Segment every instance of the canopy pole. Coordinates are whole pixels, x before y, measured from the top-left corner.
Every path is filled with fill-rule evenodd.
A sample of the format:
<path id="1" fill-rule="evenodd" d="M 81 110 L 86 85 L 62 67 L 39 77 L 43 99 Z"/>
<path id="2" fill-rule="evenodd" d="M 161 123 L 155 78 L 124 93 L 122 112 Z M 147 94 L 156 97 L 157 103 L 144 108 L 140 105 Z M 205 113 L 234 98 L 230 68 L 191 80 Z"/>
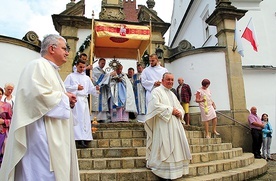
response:
<path id="1" fill-rule="evenodd" d="M 94 49 L 94 10 L 92 10 L 92 15 L 91 30 L 91 37 L 90 44 L 91 50 L 90 63 L 91 67 L 90 72 L 90 78 L 92 81 L 92 75 L 93 71 L 92 73 L 93 65 Z M 89 103 L 90 113 L 92 113 L 92 95 L 90 95 L 89 98 Z"/>
<path id="2" fill-rule="evenodd" d="M 153 54 L 152 53 L 152 21 L 151 23 L 152 18 L 150 14 L 150 38 L 149 51 L 149 55 Z"/>
<path id="3" fill-rule="evenodd" d="M 138 47 L 137 51 L 138 55 L 138 63 L 140 63 L 141 62 L 140 51 Z"/>

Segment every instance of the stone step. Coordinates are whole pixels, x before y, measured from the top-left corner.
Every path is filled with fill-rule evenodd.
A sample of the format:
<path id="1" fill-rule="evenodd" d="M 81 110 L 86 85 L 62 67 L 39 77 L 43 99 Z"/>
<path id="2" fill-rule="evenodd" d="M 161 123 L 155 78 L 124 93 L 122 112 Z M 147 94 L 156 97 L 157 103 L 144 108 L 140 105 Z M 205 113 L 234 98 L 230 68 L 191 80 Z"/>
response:
<path id="1" fill-rule="evenodd" d="M 128 138 L 124 139 L 102 139 L 92 140 L 88 145 L 89 147 L 94 148 L 104 148 L 121 147 L 145 147 L 146 145 L 146 139 L 144 138 Z"/>
<path id="2" fill-rule="evenodd" d="M 204 138 L 205 136 L 205 135 L 204 131 L 193 131 L 189 130 L 191 131 L 185 130 L 186 136 L 188 138 Z M 209 131 L 209 135 L 211 135 L 211 136 L 216 138 L 216 135 L 215 135 L 210 132 Z M 218 136 L 217 136 L 218 138 L 220 137 Z"/>
<path id="3" fill-rule="evenodd" d="M 100 139 L 117 138 L 146 138 L 146 132 L 143 130 L 127 130 L 123 129 L 125 130 L 106 130 L 98 131 L 95 133 L 93 133 L 93 138 L 96 139 Z M 187 139 L 188 138 L 204 138 L 204 132 L 200 131 L 185 131 Z M 213 138 L 219 138 L 219 136 L 214 135 L 210 133 L 210 136 L 211 134 Z"/>
<path id="4" fill-rule="evenodd" d="M 204 145 L 217 144 L 221 144 L 222 142 L 221 138 L 208 138 L 210 139 L 204 138 L 187 138 L 189 145 Z"/>
<path id="5" fill-rule="evenodd" d="M 139 138 L 146 138 L 146 132 L 143 130 L 105 130 L 101 131 L 96 131 L 96 133 L 93 133 L 93 139 L 122 139 Z"/>
<path id="6" fill-rule="evenodd" d="M 144 147 L 119 147 L 117 148 L 90 148 L 77 150 L 77 154 L 79 159 L 84 158 L 115 158 L 132 157 L 136 157 L 145 156 L 146 154 L 146 148 Z M 207 162 L 216 160 L 229 159 L 234 157 L 241 156 L 243 152 L 242 153 L 242 148 L 233 148 L 229 150 L 215 151 L 211 152 L 193 153 L 192 154 L 192 159 L 190 163 L 196 163 Z"/>
<path id="7" fill-rule="evenodd" d="M 93 140 L 87 145 L 91 148 L 104 148 L 123 147 L 146 147 L 146 139 L 144 138 L 135 138 L 131 139 L 101 139 Z M 210 141 L 206 139 L 200 140 L 199 140 L 196 138 L 192 139 L 189 139 L 188 142 L 204 142 L 207 144 L 201 145 L 194 145 L 190 144 L 190 149 L 192 153 L 206 152 L 211 151 L 218 151 L 230 149 L 232 148 L 232 144 L 230 143 L 221 143 L 221 140 L 219 139 L 212 140 L 212 137 Z M 215 142 L 219 144 L 208 144 L 208 142 Z"/>
<path id="8" fill-rule="evenodd" d="M 144 147 L 118 147 L 116 148 L 93 148 L 79 149 L 77 150 L 77 154 L 78 158 L 115 158 L 130 157 L 134 157 L 145 156 L 146 154 L 146 148 Z"/>
<path id="9" fill-rule="evenodd" d="M 138 169 L 118 169 L 98 170 L 80 170 L 80 175 L 81 181 L 156 181 L 160 180 L 148 169 L 146 168 L 142 168 Z"/>
<path id="10" fill-rule="evenodd" d="M 216 151 L 212 152 L 194 153 L 192 153 L 192 160 L 190 162 L 191 164 L 196 163 L 200 163 L 212 161 L 217 160 L 229 159 L 240 156 L 243 154 L 242 148 L 233 148 L 230 150 Z"/>
<path id="11" fill-rule="evenodd" d="M 82 170 L 86 170 L 113 169 L 124 169 L 141 168 L 145 168 L 146 166 L 146 162 L 145 157 L 126 157 L 122 158 L 102 158 L 84 159 L 79 159 L 79 169 Z"/>
<path id="12" fill-rule="evenodd" d="M 189 176 L 198 176 L 216 173 L 219 172 L 230 170 L 232 169 L 244 167 L 254 163 L 254 155 L 251 153 L 245 153 L 240 156 L 235 157 L 230 159 L 216 160 L 208 162 L 202 163 L 190 164 L 189 167 Z"/>
<path id="13" fill-rule="evenodd" d="M 86 170 L 109 169 L 116 169 L 123 168 L 121 169 L 132 168 L 145 168 L 146 166 L 146 162 L 145 157 L 125 157 L 123 158 L 95 158 L 79 159 L 79 168 L 82 170 Z M 241 156 L 236 157 L 229 159 L 219 160 L 194 164 L 190 164 L 189 168 L 190 172 L 189 176 L 190 175 L 195 176 L 205 174 L 209 174 L 217 172 L 223 171 L 249 165 L 250 164 L 254 162 L 254 155 L 250 153 L 246 153 Z"/>
<path id="14" fill-rule="evenodd" d="M 240 181 L 247 180 L 251 178 L 254 178 L 266 172 L 268 169 L 266 160 L 262 159 L 255 159 L 254 163 L 244 167 L 238 168 L 233 169 L 221 172 L 211 174 L 207 174 L 200 176 L 186 178 L 184 177 L 180 179 L 177 179 L 177 181 Z"/>
<path id="15" fill-rule="evenodd" d="M 145 168 L 140 168 L 136 169 L 119 169 L 97 170 L 80 170 L 81 181 L 100 181 L 104 180 L 113 181 L 148 181 L 159 180 L 149 169 Z M 216 181 L 220 180 L 225 181 L 233 180 L 235 181 L 242 180 L 246 180 L 257 176 L 266 172 L 268 168 L 267 167 L 267 162 L 263 159 L 257 159 L 253 163 L 240 168 L 236 168 L 211 174 L 204 174 L 206 175 L 192 177 L 190 174 L 181 178 L 174 180 L 177 181 L 205 181 Z"/>
<path id="16" fill-rule="evenodd" d="M 142 123 L 133 121 L 131 122 L 125 122 L 107 123 L 99 123 L 96 125 L 95 126 L 99 131 L 108 130 L 144 130 L 144 123 Z M 203 128 L 201 127 L 195 126 L 189 125 L 191 126 L 184 125 L 184 129 L 188 131 L 203 131 Z M 92 126 L 94 126 L 93 123 Z"/>
<path id="17" fill-rule="evenodd" d="M 133 130 L 123 129 L 121 130 L 117 129 L 111 130 L 105 129 L 107 130 L 100 130 L 95 132 L 97 133 L 93 133 L 93 138 L 96 139 L 115 139 L 122 138 L 120 139 L 131 138 L 146 138 L 146 133 L 144 129 Z M 202 131 L 185 131 L 187 139 L 188 138 L 204 138 L 204 132 Z M 212 136 L 215 138 L 216 138 L 214 135 Z M 212 135 L 211 132 L 210 135 Z"/>
<path id="18" fill-rule="evenodd" d="M 120 122 L 114 123 L 110 122 L 112 123 L 99 123 L 99 124 L 95 126 L 99 131 L 108 130 L 144 130 L 144 123 L 136 122 Z M 94 126 L 93 123 L 92 126 Z"/>
<path id="19" fill-rule="evenodd" d="M 133 137 L 124 138 L 112 137 L 110 138 L 103 138 L 99 139 L 99 138 L 93 140 L 87 145 L 91 148 L 99 148 L 118 147 L 137 146 L 146 146 L 146 138 L 140 137 Z M 203 138 L 187 138 L 189 145 L 205 145 L 205 146 L 217 144 L 221 144 L 222 142 L 221 138 L 209 138 L 211 139 Z"/>
<path id="20" fill-rule="evenodd" d="M 232 149 L 232 144 L 230 143 L 219 143 L 221 144 L 216 144 L 200 145 L 190 145 L 190 151 L 193 153 L 208 152 L 213 151 L 217 151 L 228 150 Z"/>

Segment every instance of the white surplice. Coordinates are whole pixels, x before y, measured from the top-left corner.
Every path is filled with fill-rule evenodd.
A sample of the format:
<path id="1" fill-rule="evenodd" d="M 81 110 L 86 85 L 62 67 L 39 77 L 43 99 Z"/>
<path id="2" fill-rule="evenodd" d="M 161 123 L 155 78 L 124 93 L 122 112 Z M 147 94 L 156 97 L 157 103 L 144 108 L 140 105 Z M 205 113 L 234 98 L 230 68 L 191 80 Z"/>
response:
<path id="1" fill-rule="evenodd" d="M 86 141 L 92 140 L 91 121 L 88 102 L 88 94 L 93 94 L 94 96 L 98 96 L 96 89 L 89 77 L 85 74 L 85 72 L 80 73 L 76 71 L 67 76 L 64 82 L 67 91 L 70 92 L 74 93 L 77 97 L 77 101 L 73 110 L 74 124 L 74 128 L 75 140 L 88 140 Z M 83 90 L 78 90 L 78 85 L 82 85 L 83 86 Z"/>
<path id="2" fill-rule="evenodd" d="M 185 174 L 188 174 L 189 170 L 188 166 L 191 159 L 191 155 L 188 143 L 183 126 L 181 122 L 181 118 L 177 118 L 176 116 L 172 115 L 173 108 L 178 109 L 184 116 L 184 111 L 182 107 L 173 92 L 161 85 L 153 90 L 148 104 L 148 108 L 147 119 L 145 125 L 145 129 L 147 133 L 147 140 L 146 153 L 147 167 L 151 169 L 154 174 L 160 177 L 167 179 L 175 179 L 181 177 Z"/>
<path id="3" fill-rule="evenodd" d="M 142 72 L 141 77 L 141 82 L 143 86 L 146 90 L 146 98 L 147 104 L 149 99 L 151 91 L 155 88 L 154 85 L 155 82 L 157 81 L 161 81 L 164 73 L 168 72 L 169 71 L 165 68 L 159 65 L 157 65 L 153 67 L 149 66 L 145 68 Z"/>

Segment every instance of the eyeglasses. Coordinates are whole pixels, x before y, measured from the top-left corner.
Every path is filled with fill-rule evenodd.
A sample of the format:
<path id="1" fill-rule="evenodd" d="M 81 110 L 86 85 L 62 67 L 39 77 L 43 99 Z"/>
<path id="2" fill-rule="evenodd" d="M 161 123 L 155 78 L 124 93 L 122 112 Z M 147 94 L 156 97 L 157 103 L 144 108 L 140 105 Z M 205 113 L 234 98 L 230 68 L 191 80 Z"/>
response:
<path id="1" fill-rule="evenodd" d="M 68 47 L 62 47 L 60 48 L 67 52 L 71 51 L 70 50 L 70 48 Z"/>
<path id="2" fill-rule="evenodd" d="M 70 47 L 68 46 L 64 47 L 62 47 L 60 48 L 67 52 L 71 51 L 70 50 Z M 57 45 L 55 44 L 50 45 L 54 48 L 57 48 Z"/>

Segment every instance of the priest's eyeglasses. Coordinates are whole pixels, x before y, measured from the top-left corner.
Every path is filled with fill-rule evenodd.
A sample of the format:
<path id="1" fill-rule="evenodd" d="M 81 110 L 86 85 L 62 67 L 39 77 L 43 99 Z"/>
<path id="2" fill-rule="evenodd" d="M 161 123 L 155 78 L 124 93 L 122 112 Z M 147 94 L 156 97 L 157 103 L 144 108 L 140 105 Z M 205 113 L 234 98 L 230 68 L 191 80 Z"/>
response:
<path id="1" fill-rule="evenodd" d="M 69 52 L 70 51 L 70 47 L 68 46 L 64 47 L 59 47 L 62 49 L 66 52 Z M 54 48 L 57 48 L 57 45 L 55 44 L 50 45 Z"/>

